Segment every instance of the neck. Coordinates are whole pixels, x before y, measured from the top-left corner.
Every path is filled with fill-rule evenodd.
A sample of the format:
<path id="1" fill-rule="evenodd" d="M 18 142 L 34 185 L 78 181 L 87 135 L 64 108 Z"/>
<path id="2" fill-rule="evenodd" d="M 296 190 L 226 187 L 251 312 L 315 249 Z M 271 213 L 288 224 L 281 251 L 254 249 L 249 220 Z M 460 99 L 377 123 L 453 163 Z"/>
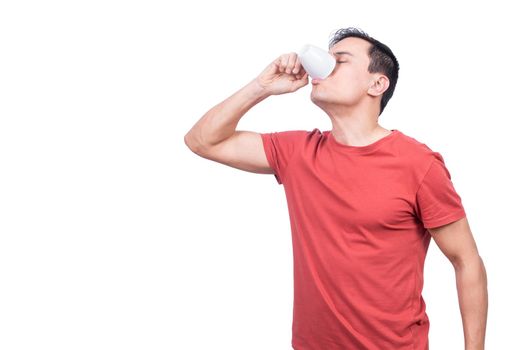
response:
<path id="1" fill-rule="evenodd" d="M 360 111 L 356 110 L 340 112 L 331 110 L 328 114 L 332 122 L 332 128 L 331 133 L 336 140 L 341 143 L 353 146 L 366 146 L 391 133 L 391 131 L 378 124 L 378 113 L 374 111 Z"/>

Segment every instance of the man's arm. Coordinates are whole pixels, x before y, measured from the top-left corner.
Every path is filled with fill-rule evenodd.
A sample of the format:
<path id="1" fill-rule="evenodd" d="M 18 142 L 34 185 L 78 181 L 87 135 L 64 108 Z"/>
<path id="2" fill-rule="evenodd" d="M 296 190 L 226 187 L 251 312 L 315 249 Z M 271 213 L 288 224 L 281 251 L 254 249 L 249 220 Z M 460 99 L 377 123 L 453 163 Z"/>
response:
<path id="1" fill-rule="evenodd" d="M 455 270 L 456 278 L 456 283 L 463 326 L 465 345 L 466 350 L 484 350 L 488 305 L 487 276 L 483 261 L 478 252 L 467 218 L 464 218 L 443 226 L 428 229 L 433 238 L 440 249 L 452 263 Z"/>
<path id="2" fill-rule="evenodd" d="M 260 134 L 255 132 L 236 130 L 237 125 L 242 116 L 252 107 L 269 96 L 258 84 L 255 80 L 253 80 L 222 102 L 210 109 L 191 129 L 184 137 L 185 142 L 192 152 L 204 158 L 214 161 L 239 169 L 252 172 L 269 174 L 273 173 L 265 154 Z"/>
<path id="3" fill-rule="evenodd" d="M 200 118 L 194 126 L 189 130 L 184 139 L 187 145 L 194 148 L 215 146 L 233 135 L 240 120 L 248 110 L 269 96 L 265 90 L 257 84 L 256 80 L 253 80 L 225 100 L 211 108 L 204 116 Z"/>
<path id="4" fill-rule="evenodd" d="M 252 131 L 243 131 L 235 130 L 239 121 L 248 110 L 269 96 L 293 92 L 308 84 L 308 75 L 301 65 L 296 53 L 283 54 L 269 64 L 261 74 L 228 98 L 212 108 L 200 118 L 184 137 L 185 144 L 196 154 L 208 159 L 243 170 L 258 173 L 272 174 L 273 170 L 269 164 L 264 151 L 262 138 L 260 134 Z"/>

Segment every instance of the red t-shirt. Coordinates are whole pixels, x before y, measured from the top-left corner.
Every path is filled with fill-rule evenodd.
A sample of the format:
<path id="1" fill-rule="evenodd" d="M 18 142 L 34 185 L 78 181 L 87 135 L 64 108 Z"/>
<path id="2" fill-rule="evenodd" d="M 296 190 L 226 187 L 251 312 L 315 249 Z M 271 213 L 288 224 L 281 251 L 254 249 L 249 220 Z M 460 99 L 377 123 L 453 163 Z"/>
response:
<path id="1" fill-rule="evenodd" d="M 429 321 L 422 296 L 424 263 L 431 236 L 427 229 L 450 223 L 466 216 L 459 194 L 455 190 L 442 156 L 425 145 L 395 129 L 388 135 L 367 146 L 351 146 L 340 143 L 333 138 L 330 131 L 315 130 L 294 130 L 261 134 L 266 155 L 278 183 L 284 186 L 291 225 L 294 268 L 294 295 L 292 337 L 292 348 L 298 350 L 428 350 Z"/>

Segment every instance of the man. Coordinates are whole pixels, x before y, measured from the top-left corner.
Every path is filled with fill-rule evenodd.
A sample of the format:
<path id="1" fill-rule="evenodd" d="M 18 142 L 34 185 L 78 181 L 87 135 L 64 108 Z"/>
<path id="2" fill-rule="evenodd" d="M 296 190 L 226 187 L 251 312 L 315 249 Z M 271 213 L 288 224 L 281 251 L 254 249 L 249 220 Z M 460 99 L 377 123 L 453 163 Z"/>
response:
<path id="1" fill-rule="evenodd" d="M 455 190 L 442 156 L 422 143 L 396 129 L 388 130 L 378 124 L 378 119 L 394 91 L 399 69 L 397 60 L 388 47 L 355 27 L 337 30 L 330 42 L 330 53 L 338 60 L 335 69 L 325 80 L 312 80 L 311 100 L 328 115 L 332 123 L 332 131 L 296 130 L 268 133 L 235 130 L 239 120 L 249 109 L 269 96 L 293 92 L 308 84 L 308 77 L 295 53 L 284 54 L 276 59 L 257 77 L 230 97 L 207 112 L 185 136 L 186 145 L 195 153 L 205 158 L 247 171 L 274 175 L 278 183 L 284 185 L 290 213 L 294 262 L 294 300 L 292 334 L 292 348 L 298 350 L 325 350 L 360 349 L 373 350 L 428 350 L 429 321 L 422 296 L 424 261 L 431 237 L 454 266 L 466 349 L 479 350 L 484 348 L 488 301 L 486 272 L 472 235 L 460 197 Z"/>

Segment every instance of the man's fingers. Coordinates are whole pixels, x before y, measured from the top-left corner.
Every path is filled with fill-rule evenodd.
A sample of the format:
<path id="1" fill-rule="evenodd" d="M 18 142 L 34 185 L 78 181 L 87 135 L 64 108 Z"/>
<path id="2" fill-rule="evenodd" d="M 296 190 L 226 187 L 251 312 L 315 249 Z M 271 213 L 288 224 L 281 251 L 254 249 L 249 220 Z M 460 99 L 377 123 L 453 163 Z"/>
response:
<path id="1" fill-rule="evenodd" d="M 301 68 L 302 66 L 299 59 L 298 60 L 298 56 L 295 52 L 291 52 L 291 53 L 280 56 L 279 62 L 278 67 L 279 65 L 279 72 L 289 74 L 301 74 Z"/>
<path id="2" fill-rule="evenodd" d="M 292 74 L 297 60 L 296 54 L 294 53 L 289 53 L 288 56 L 289 58 L 288 63 L 286 69 L 286 73 L 288 74 Z"/>
<path id="3" fill-rule="evenodd" d="M 293 69 L 293 74 L 299 74 L 301 67 L 301 63 L 297 55 L 295 53 L 295 57 L 296 57 Z"/>
<path id="4" fill-rule="evenodd" d="M 285 72 L 286 66 L 287 68 L 288 60 L 289 56 L 287 55 L 282 55 L 281 58 L 279 70 L 281 72 Z"/>

